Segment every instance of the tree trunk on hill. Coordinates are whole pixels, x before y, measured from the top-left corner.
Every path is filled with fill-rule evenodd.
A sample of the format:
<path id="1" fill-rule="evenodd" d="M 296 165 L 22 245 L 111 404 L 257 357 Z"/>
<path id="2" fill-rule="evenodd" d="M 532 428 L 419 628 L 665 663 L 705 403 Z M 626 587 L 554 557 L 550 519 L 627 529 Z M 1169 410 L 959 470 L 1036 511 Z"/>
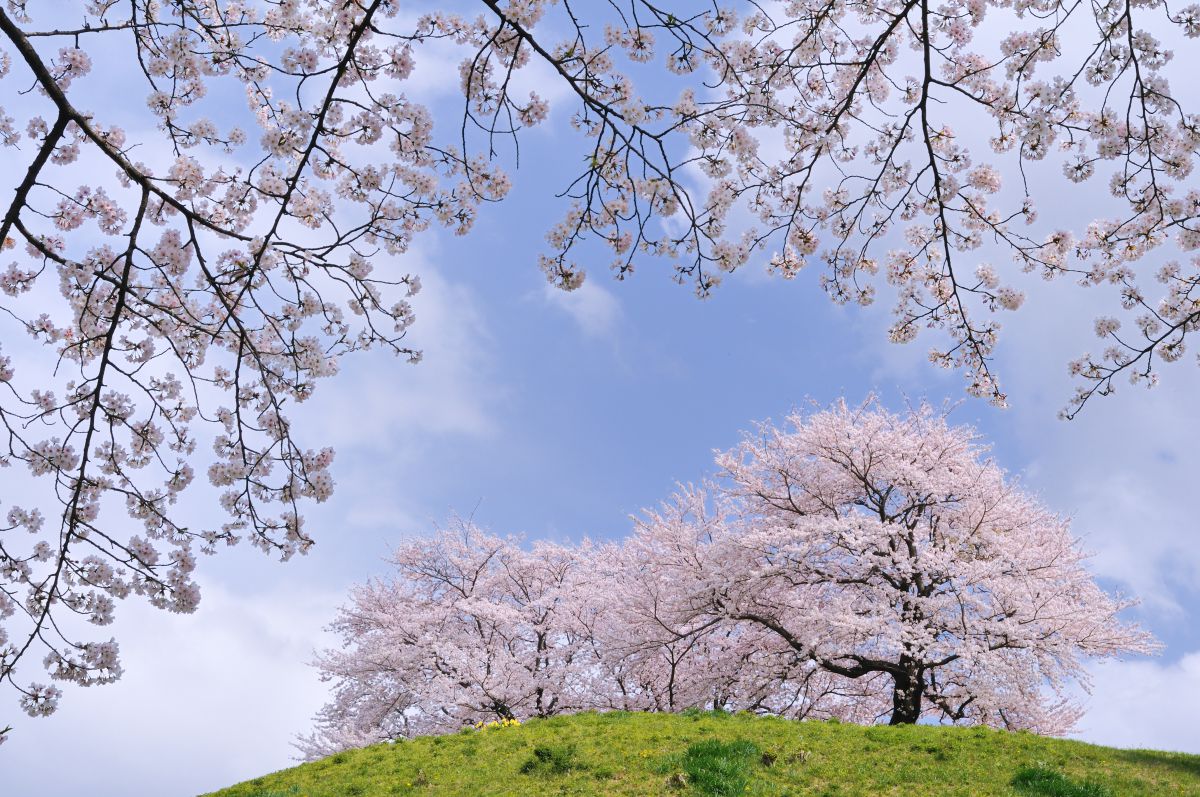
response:
<path id="1" fill-rule="evenodd" d="M 893 674 L 894 683 L 893 698 L 893 711 L 889 721 L 889 725 L 914 724 L 920 719 L 922 698 L 924 688 L 923 673 L 917 668 L 916 663 L 906 657 L 901 658 L 901 670 Z"/>

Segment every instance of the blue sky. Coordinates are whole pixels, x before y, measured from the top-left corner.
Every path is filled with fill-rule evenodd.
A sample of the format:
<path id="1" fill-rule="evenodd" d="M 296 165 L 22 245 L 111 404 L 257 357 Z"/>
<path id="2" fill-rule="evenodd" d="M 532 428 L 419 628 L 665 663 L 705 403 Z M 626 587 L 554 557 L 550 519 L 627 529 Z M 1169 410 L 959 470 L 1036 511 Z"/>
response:
<path id="1" fill-rule="evenodd" d="M 456 512 L 498 532 L 561 540 L 620 537 L 630 529 L 629 515 L 666 497 L 677 481 L 700 480 L 712 471 L 712 449 L 730 447 L 754 421 L 780 417 L 809 401 L 861 400 L 874 390 L 894 409 L 909 400 L 962 402 L 952 417 L 976 425 L 993 444 L 996 458 L 1059 511 L 1073 515 L 1106 586 L 1140 595 L 1145 603 L 1133 614 L 1167 645 L 1158 658 L 1099 667 L 1080 736 L 1100 743 L 1200 751 L 1192 722 L 1200 706 L 1200 553 L 1191 501 L 1200 460 L 1200 419 L 1194 409 L 1200 378 L 1190 358 L 1169 370 L 1154 392 L 1125 386 L 1069 424 L 1055 417 L 1071 392 L 1065 362 L 1095 344 L 1089 319 L 1113 305 L 1105 289 L 1080 290 L 1069 284 L 1030 283 L 1026 307 L 1009 317 L 997 360 L 1013 404 L 1005 411 L 963 396 L 959 374 L 935 369 L 924 360 L 931 337 L 900 347 L 886 341 L 887 296 L 870 309 L 834 307 L 820 291 L 815 268 L 789 283 L 766 275 L 760 259 L 731 277 L 705 302 L 670 280 L 667 263 L 648 262 L 626 283 L 615 283 L 601 265 L 574 295 L 552 291 L 536 267 L 536 254 L 561 205 L 554 199 L 578 147 L 553 121 L 526 141 L 526 159 L 509 200 L 487 211 L 467 238 L 429 232 L 394 267 L 423 277 L 411 339 L 426 355 L 418 367 L 380 354 L 351 360 L 303 409 L 309 445 L 334 444 L 336 494 L 307 517 L 318 546 L 307 556 L 284 565 L 246 548 L 201 561 L 202 605 L 195 616 L 172 616 L 126 601 L 113 632 L 121 639 L 127 675 L 115 686 L 69 692 L 52 720 L 21 720 L 3 751 L 6 787 L 15 795 L 192 795 L 290 765 L 290 737 L 304 731 L 326 692 L 306 662 L 312 650 L 332 642 L 322 631 L 351 584 L 388 571 L 383 559 L 401 538 L 426 532 Z M 203 493 L 192 498 L 197 513 L 208 512 Z M 64 739 L 74 748 L 65 767 Z"/>

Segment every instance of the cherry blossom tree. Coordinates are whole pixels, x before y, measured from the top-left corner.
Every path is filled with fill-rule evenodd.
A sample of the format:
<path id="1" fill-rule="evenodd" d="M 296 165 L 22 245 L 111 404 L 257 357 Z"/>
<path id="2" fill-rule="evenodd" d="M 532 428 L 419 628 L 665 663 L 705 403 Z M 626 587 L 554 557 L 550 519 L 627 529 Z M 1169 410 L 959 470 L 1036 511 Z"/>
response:
<path id="1" fill-rule="evenodd" d="M 576 602 L 565 585 L 575 577 L 580 559 L 577 552 L 541 542 L 526 552 L 512 540 L 489 536 L 467 522 L 457 522 L 450 530 L 402 545 L 393 558 L 395 579 L 371 582 L 356 588 L 331 629 L 343 636 L 344 649 L 327 651 L 315 662 L 326 679 L 336 681 L 334 699 L 319 716 L 317 733 L 300 741 L 300 750 L 312 758 L 340 749 L 418 734 L 454 731 L 473 723 L 551 715 L 579 708 L 587 693 L 575 662 L 589 654 L 573 615 Z"/>
<path id="2" fill-rule="evenodd" d="M 595 144 L 570 189 L 571 209 L 551 233 L 542 266 L 555 284 L 578 285 L 595 242 L 607 246 L 616 276 L 623 278 L 650 255 L 666 257 L 701 296 L 757 254 L 786 279 L 816 260 L 823 265 L 821 283 L 835 302 L 870 304 L 882 287 L 896 299 L 891 340 L 909 343 L 925 328 L 943 331 L 928 356 L 933 363 L 962 370 L 969 394 L 1007 403 L 993 364 L 1001 311 L 1016 311 L 1024 301 L 1022 273 L 1113 287 L 1134 328 L 1124 332 L 1119 317 L 1099 317 L 1093 329 L 1106 348 L 1068 364 L 1080 384 L 1062 414 L 1072 418 L 1093 396 L 1111 393 L 1119 376 L 1149 386 L 1156 385 L 1160 363 L 1180 360 L 1199 319 L 1200 258 L 1200 193 L 1189 182 L 1200 142 L 1200 115 L 1188 111 L 1187 60 L 1174 57 L 1200 35 L 1200 5 L 1177 6 L 1152 0 L 1076 3 L 1069 0 L 791 0 L 776 2 L 670 4 L 633 0 L 590 6 L 484 0 L 502 26 L 567 83 L 579 108 L 571 122 Z M 646 80 L 644 64 L 664 64 L 677 79 Z M 1037 198 L 1053 197 L 1051 218 L 1040 223 Z M 1072 219 L 1076 206 L 1093 218 Z"/>
<path id="3" fill-rule="evenodd" d="M 603 643 L 611 657 L 649 671 L 647 693 L 653 697 L 648 709 L 672 712 L 693 707 L 741 710 L 799 719 L 830 719 L 870 723 L 884 713 L 885 684 L 883 678 L 865 678 L 853 681 L 815 666 L 811 660 L 801 657 L 768 628 L 734 622 L 712 609 L 711 594 L 728 586 L 731 577 L 718 544 L 724 528 L 723 519 L 709 511 L 704 490 L 685 489 L 658 511 L 648 511 L 637 523 L 637 531 L 601 560 L 609 564 L 603 575 L 608 587 L 593 594 L 614 594 L 620 597 L 602 612 L 615 620 L 617 634 L 605 637 Z"/>
<path id="4" fill-rule="evenodd" d="M 332 449 L 310 447 L 296 436 L 289 415 L 349 353 L 378 348 L 417 362 L 421 354 L 404 342 L 420 280 L 396 266 L 415 234 L 435 224 L 465 233 L 481 204 L 503 197 L 509 185 L 502 171 L 456 130 L 434 141 L 430 111 L 404 95 L 419 45 L 453 41 L 488 65 L 463 77 L 470 119 L 498 100 L 494 132 L 538 123 L 546 106 L 535 94 L 489 95 L 496 63 L 513 72 L 528 58 L 501 25 L 438 12 L 410 18 L 394 2 L 226 2 L 89 0 L 72 4 L 7 1 L 0 6 L 0 141 L 6 151 L 2 181 L 13 193 L 0 210 L 0 250 L 13 259 L 0 272 L 6 328 L 0 359 L 0 465 L 21 471 L 5 479 L 5 522 L 0 531 L 0 681 L 14 688 L 27 714 L 51 714 L 61 694 L 58 686 L 28 679 L 22 661 L 42 659 L 53 682 L 108 683 L 122 674 L 116 640 L 88 640 L 85 624 L 109 625 L 117 601 L 134 593 L 169 611 L 191 612 L 200 598 L 193 576 L 197 555 L 243 539 L 286 560 L 313 542 L 303 523 L 301 502 L 330 496 Z M 203 450 L 214 451 L 201 465 L 228 519 L 200 528 L 177 509 Z M 114 517 L 124 510 L 133 529 Z"/>
<path id="5" fill-rule="evenodd" d="M 646 516 L 637 535 L 649 541 L 680 538 L 679 526 L 705 526 L 708 539 L 692 557 L 694 575 L 675 598 L 674 615 L 692 624 L 723 621 L 769 631 L 800 659 L 847 680 L 886 678 L 891 724 L 912 723 L 923 717 L 1056 734 L 1068 732 L 1080 712 L 1067 694 L 1069 683 L 1087 684 L 1085 660 L 1153 652 L 1158 646 L 1146 632 L 1118 617 L 1133 601 L 1106 595 L 1086 569 L 1086 558 L 1066 519 L 1050 511 L 993 463 L 972 428 L 953 427 L 927 404 L 898 415 L 870 400 L 856 408 L 840 403 L 827 410 L 789 417 L 786 430 L 766 425 L 716 460 L 722 470 L 712 501 L 684 492 L 680 510 Z"/>
<path id="6" fill-rule="evenodd" d="M 1159 362 L 1179 360 L 1198 319 L 1196 260 L 1177 264 L 1168 254 L 1197 248 L 1200 194 L 1188 188 L 1200 124 L 1171 93 L 1172 45 L 1200 35 L 1200 9 L 1149 2 L 804 0 L 768 5 L 516 0 L 407 7 L 392 0 L 81 0 L 69 3 L 5 0 L 0 6 L 0 135 L 7 197 L 0 207 L 0 286 L 6 327 L 0 352 L 0 465 L 9 466 L 0 548 L 0 677 L 31 716 L 53 712 L 60 688 L 27 675 L 24 662 L 41 659 L 51 682 L 109 683 L 122 673 L 116 640 L 89 637 L 86 624 L 108 625 L 117 601 L 135 593 L 164 609 L 186 613 L 197 607 L 196 556 L 243 539 L 285 559 L 311 546 L 301 503 L 329 498 L 333 452 L 299 436 L 289 415 L 350 352 L 381 348 L 416 362 L 421 354 L 405 341 L 420 280 L 397 265 L 416 234 L 435 225 L 466 233 L 482 206 L 505 196 L 524 132 L 551 112 L 529 76 L 555 84 L 586 157 L 539 263 L 551 281 L 569 290 L 581 284 L 585 264 L 604 257 L 622 279 L 646 258 L 663 257 L 702 295 L 758 253 L 786 278 L 815 258 L 825 263 L 824 286 L 836 301 L 868 303 L 883 281 L 898 299 L 892 339 L 907 342 L 923 327 L 943 330 L 932 360 L 964 370 L 970 393 L 1005 402 L 993 365 L 997 311 L 1022 304 L 1015 276 L 983 259 L 984 247 L 1030 272 L 1116 285 L 1136 331 L 1107 316 L 1094 327 L 1109 348 L 1071 365 L 1082 382 L 1068 416 L 1124 375 L 1153 384 Z M 1114 211 L 1079 230 L 1037 225 L 1028 165 L 1047 159 L 1061 166 L 1068 185 L 1107 178 Z M 410 97 L 413 74 L 430 45 L 458 49 L 461 104 L 446 120 Z M 229 518 L 204 529 L 180 516 L 178 501 L 193 480 L 199 450 L 214 450 L 201 466 Z M 972 117 L 995 130 L 987 152 L 969 141 Z M 1153 260 L 1160 290 L 1151 292 L 1140 264 Z"/>

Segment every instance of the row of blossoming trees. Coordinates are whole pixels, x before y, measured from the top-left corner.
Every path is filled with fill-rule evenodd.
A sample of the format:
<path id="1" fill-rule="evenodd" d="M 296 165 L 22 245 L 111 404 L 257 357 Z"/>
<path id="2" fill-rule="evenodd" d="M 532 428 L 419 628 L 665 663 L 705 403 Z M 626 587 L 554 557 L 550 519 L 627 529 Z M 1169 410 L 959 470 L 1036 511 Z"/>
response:
<path id="1" fill-rule="evenodd" d="M 308 757 L 387 739 L 450 731 L 481 720 L 523 718 L 592 709 L 672 711 L 694 706 L 863 722 L 913 723 L 924 717 L 1056 734 L 1068 731 L 1080 714 L 1068 685 L 1085 681 L 1084 659 L 1153 651 L 1151 636 L 1117 617 L 1131 602 L 1109 596 L 1096 585 L 1067 520 L 1046 509 L 989 459 L 973 429 L 953 426 L 928 406 L 897 415 L 869 402 L 790 417 L 787 430 L 766 426 L 717 459 L 721 477 L 703 489 L 688 487 L 638 520 L 634 534 L 621 543 L 523 546 L 462 521 L 428 539 L 408 541 L 395 553 L 395 577 L 359 586 L 335 623 L 346 644 L 321 656 L 318 665 L 336 684 L 334 698 L 318 716 L 318 731 L 298 744 Z"/>

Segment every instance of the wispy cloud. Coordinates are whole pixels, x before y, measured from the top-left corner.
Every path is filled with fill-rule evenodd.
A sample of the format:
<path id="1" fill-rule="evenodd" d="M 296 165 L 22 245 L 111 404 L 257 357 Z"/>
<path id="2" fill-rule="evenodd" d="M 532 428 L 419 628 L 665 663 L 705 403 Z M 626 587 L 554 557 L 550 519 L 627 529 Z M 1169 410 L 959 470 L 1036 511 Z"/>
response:
<path id="1" fill-rule="evenodd" d="M 403 360 L 371 354 L 346 358 L 338 376 L 322 383 L 313 399 L 296 412 L 297 420 L 307 423 L 336 446 L 376 448 L 395 444 L 398 438 L 410 441 L 442 434 L 484 435 L 495 429 L 494 405 L 504 395 L 491 359 L 492 340 L 475 294 L 464 285 L 446 280 L 425 259 L 419 257 L 404 263 L 405 270 L 420 274 L 423 289 L 410 300 L 417 318 L 405 342 L 423 353 L 422 362 L 415 367 Z"/>
<path id="2" fill-rule="evenodd" d="M 575 323 L 583 334 L 592 338 L 603 338 L 613 335 L 622 317 L 621 305 L 616 295 L 606 288 L 596 283 L 593 275 L 579 288 L 570 292 L 561 290 L 547 284 L 543 287 L 543 297 L 545 302 L 569 316 Z"/>

